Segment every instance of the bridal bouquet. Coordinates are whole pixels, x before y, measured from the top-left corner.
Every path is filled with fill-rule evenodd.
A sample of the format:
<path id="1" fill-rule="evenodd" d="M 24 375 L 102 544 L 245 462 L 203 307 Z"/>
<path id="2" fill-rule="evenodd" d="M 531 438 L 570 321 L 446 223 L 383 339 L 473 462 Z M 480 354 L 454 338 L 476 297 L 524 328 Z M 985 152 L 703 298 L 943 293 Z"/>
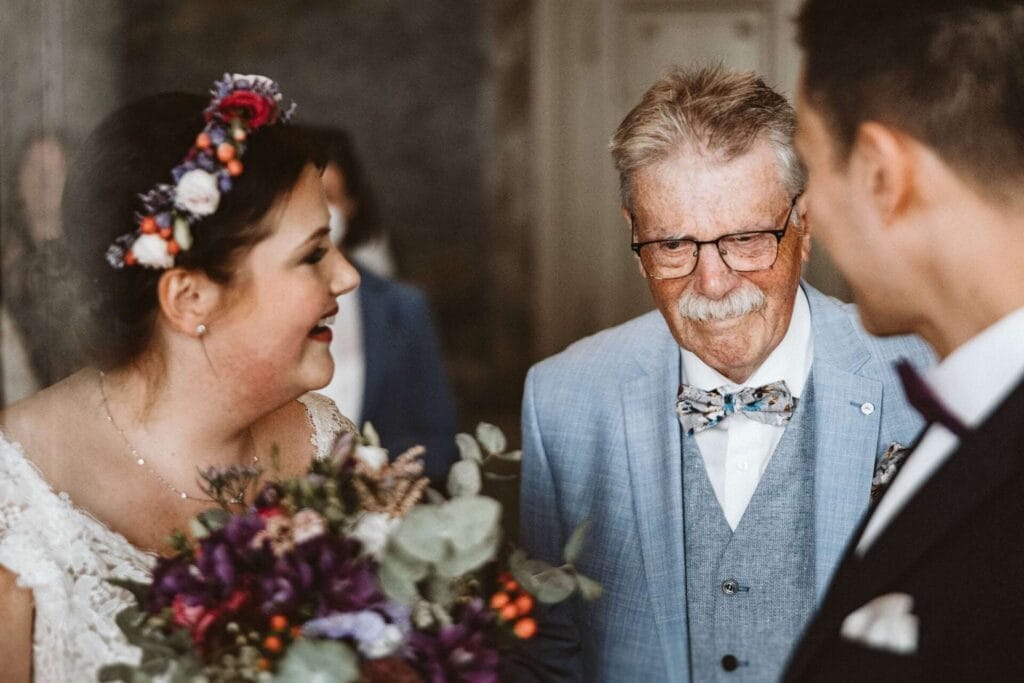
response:
<path id="1" fill-rule="evenodd" d="M 337 442 L 331 457 L 313 462 L 305 476 L 263 482 L 260 468 L 238 466 L 201 473 L 204 491 L 217 506 L 193 518 L 189 535 L 175 534 L 173 557 L 158 559 L 149 584 L 114 580 L 134 594 L 137 604 L 120 613 L 116 621 L 131 643 L 143 650 L 139 665 L 111 665 L 100 671 L 100 681 L 404 681 L 485 683 L 498 680 L 499 651 L 517 638 L 530 638 L 537 627 L 530 615 L 534 600 L 560 603 L 578 590 L 589 600 L 600 595 L 600 587 L 574 569 L 585 529 L 577 530 L 566 549 L 566 564 L 556 568 L 514 551 L 489 598 L 483 586 L 501 547 L 501 504 L 481 493 L 482 478 L 492 460 L 516 461 L 519 453 L 505 453 L 505 438 L 495 426 L 480 424 L 475 437 L 461 433 L 456 439 L 463 457 L 448 474 L 449 499 L 429 488 L 420 459 L 423 448 L 412 449 L 391 462 L 369 425 L 363 439 L 346 434 Z"/>

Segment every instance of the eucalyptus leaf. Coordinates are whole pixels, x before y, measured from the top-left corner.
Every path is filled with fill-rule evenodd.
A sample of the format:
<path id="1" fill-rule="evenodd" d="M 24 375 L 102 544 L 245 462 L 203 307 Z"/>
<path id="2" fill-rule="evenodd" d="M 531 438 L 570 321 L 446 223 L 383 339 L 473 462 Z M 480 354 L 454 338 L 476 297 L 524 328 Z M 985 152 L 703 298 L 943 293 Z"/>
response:
<path id="1" fill-rule="evenodd" d="M 451 496 L 455 497 L 464 496 L 472 496 L 479 493 L 482 485 L 479 465 L 475 461 L 467 460 L 461 460 L 453 465 L 448 476 L 448 490 Z"/>
<path id="2" fill-rule="evenodd" d="M 98 680 L 102 683 L 106 683 L 118 681 L 125 683 L 131 683 L 135 680 L 134 667 L 124 663 L 103 666 L 98 672 Z"/>
<path id="3" fill-rule="evenodd" d="M 442 494 L 432 487 L 428 487 L 425 491 L 425 497 L 428 503 L 439 506 L 444 504 L 448 501 Z"/>
<path id="4" fill-rule="evenodd" d="M 495 558 L 499 547 L 499 535 L 495 535 L 476 546 L 459 550 L 453 548 L 450 555 L 435 565 L 435 569 L 440 575 L 454 578 L 476 570 Z"/>
<path id="5" fill-rule="evenodd" d="M 481 496 L 463 496 L 450 501 L 442 508 L 444 528 L 448 537 L 457 550 L 463 550 L 477 546 L 494 535 L 500 528 L 502 505 L 492 498 Z"/>
<path id="6" fill-rule="evenodd" d="M 138 605 L 144 605 L 148 603 L 152 585 L 149 583 L 140 582 L 128 579 L 110 578 L 105 581 L 110 584 L 129 591 L 133 596 Z"/>
<path id="7" fill-rule="evenodd" d="M 389 544 L 385 553 L 381 561 L 382 564 L 388 564 L 393 572 L 409 580 L 410 582 L 415 583 L 425 578 L 429 572 L 430 564 L 421 560 L 410 557 L 402 552 L 400 548 Z"/>
<path id="8" fill-rule="evenodd" d="M 291 645 L 278 667 L 277 674 L 272 680 L 282 683 L 300 681 L 304 683 L 355 683 L 359 678 L 359 665 L 357 656 L 349 646 L 335 641 L 306 639 L 302 638 Z"/>
<path id="9" fill-rule="evenodd" d="M 367 446 L 381 447 L 381 440 L 371 421 L 365 421 L 362 432 L 363 439 Z"/>
<path id="10" fill-rule="evenodd" d="M 600 583 L 581 574 L 577 574 L 576 579 L 583 599 L 590 601 L 600 598 L 603 593 L 603 588 Z"/>
<path id="11" fill-rule="evenodd" d="M 230 519 L 231 515 L 228 511 L 222 508 L 212 508 L 199 513 L 196 518 L 211 532 L 214 532 L 224 528 Z"/>
<path id="12" fill-rule="evenodd" d="M 486 422 L 482 422 L 478 424 L 476 432 L 476 438 L 487 452 L 491 454 L 496 454 L 504 452 L 507 442 L 504 434 L 501 429 L 494 425 Z"/>
<path id="13" fill-rule="evenodd" d="M 420 597 L 417 589 L 415 580 L 411 579 L 409 574 L 403 571 L 400 565 L 393 562 L 384 561 L 381 565 L 378 572 L 378 578 L 382 589 L 388 597 L 396 602 L 404 604 L 414 604 Z"/>
<path id="14" fill-rule="evenodd" d="M 590 524 L 589 520 L 584 520 L 572 533 L 564 549 L 563 557 L 566 563 L 571 564 L 575 564 L 581 554 Z"/>
<path id="15" fill-rule="evenodd" d="M 529 590 L 539 602 L 550 604 L 560 603 L 570 597 L 577 587 L 576 577 L 566 570 L 559 568 L 552 568 L 532 577 L 535 590 Z"/>
<path id="16" fill-rule="evenodd" d="M 488 456 L 485 460 L 485 464 L 492 460 L 516 463 L 522 462 L 522 450 L 516 450 L 514 451 L 494 453 Z"/>
<path id="17" fill-rule="evenodd" d="M 426 591 L 426 596 L 431 602 L 441 606 L 446 609 L 450 608 L 457 596 L 457 588 L 451 578 L 439 576 L 434 576 L 427 582 Z"/>
<path id="18" fill-rule="evenodd" d="M 190 519 L 188 524 L 190 533 L 195 540 L 202 540 L 209 536 L 209 531 L 205 525 L 201 523 L 199 519 L 194 517 Z"/>
<path id="19" fill-rule="evenodd" d="M 483 462 L 483 456 L 479 445 L 475 439 L 470 435 L 465 433 L 460 433 L 455 436 L 455 441 L 463 460 L 470 460 L 479 463 Z"/>
<path id="20" fill-rule="evenodd" d="M 392 540 L 399 549 L 412 558 L 428 562 L 437 562 L 444 557 L 444 520 L 441 511 L 445 508 L 429 504 L 415 507 L 402 521 L 393 533 Z"/>

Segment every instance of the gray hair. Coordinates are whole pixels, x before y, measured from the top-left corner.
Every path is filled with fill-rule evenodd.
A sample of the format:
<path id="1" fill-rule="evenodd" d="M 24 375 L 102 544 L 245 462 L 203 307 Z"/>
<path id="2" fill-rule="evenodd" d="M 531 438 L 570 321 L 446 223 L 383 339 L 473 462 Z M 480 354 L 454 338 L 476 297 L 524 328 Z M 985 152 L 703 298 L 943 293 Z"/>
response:
<path id="1" fill-rule="evenodd" d="M 788 101 L 752 72 L 729 71 L 720 66 L 692 69 L 674 68 L 651 86 L 618 127 L 610 143 L 610 148 L 619 177 L 622 206 L 631 211 L 633 172 L 688 149 L 698 154 L 714 154 L 725 162 L 748 152 L 757 141 L 766 140 L 774 147 L 779 164 L 780 180 L 792 197 L 803 191 L 806 172 L 794 151 L 795 113 Z"/>

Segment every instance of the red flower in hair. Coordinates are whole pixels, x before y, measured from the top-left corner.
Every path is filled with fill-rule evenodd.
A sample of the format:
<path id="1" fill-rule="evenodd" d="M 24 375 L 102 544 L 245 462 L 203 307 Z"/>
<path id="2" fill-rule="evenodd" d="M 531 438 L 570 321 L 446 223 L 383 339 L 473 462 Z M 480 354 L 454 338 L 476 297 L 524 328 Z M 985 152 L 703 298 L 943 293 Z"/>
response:
<path id="1" fill-rule="evenodd" d="M 225 120 L 230 121 L 232 116 L 240 116 L 248 120 L 248 128 L 254 130 L 272 122 L 276 115 L 277 104 L 274 100 L 249 90 L 237 90 L 223 97 L 217 106 L 217 110 Z"/>

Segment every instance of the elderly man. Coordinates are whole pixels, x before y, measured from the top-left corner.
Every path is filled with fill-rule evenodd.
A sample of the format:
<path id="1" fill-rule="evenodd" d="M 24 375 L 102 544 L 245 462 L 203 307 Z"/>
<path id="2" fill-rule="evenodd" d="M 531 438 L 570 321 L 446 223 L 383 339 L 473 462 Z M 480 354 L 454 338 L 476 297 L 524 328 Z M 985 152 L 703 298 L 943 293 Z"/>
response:
<path id="1" fill-rule="evenodd" d="M 798 24 L 805 55 L 801 89 L 799 146 L 810 171 L 809 208 L 824 242 L 851 283 L 866 327 L 879 334 L 919 333 L 942 359 L 923 379 L 905 370 L 907 395 L 931 423 L 903 468 L 857 534 L 816 619 L 788 668 L 790 680 L 1024 681 L 1024 532 L 1024 193 L 1024 60 L 1024 2 L 981 0 L 908 0 L 904 2 L 813 0 L 804 7 Z"/>
<path id="2" fill-rule="evenodd" d="M 922 423 L 904 403 L 891 363 L 903 357 L 926 363 L 927 350 L 915 339 L 875 340 L 858 328 L 855 312 L 800 282 L 801 266 L 809 254 L 810 227 L 801 195 L 804 175 L 792 149 L 794 114 L 785 99 L 752 74 L 706 69 L 673 72 L 653 85 L 617 129 L 612 145 L 632 247 L 658 310 L 582 341 L 531 369 L 526 383 L 523 414 L 522 532 L 526 549 L 543 560 L 558 561 L 567 536 L 584 520 L 592 522 L 579 569 L 604 585 L 604 597 L 592 603 L 570 603 L 547 612 L 530 654 L 542 680 L 583 678 L 588 681 L 771 680 L 777 678 L 869 501 L 875 465 L 893 442 L 909 443 Z"/>

